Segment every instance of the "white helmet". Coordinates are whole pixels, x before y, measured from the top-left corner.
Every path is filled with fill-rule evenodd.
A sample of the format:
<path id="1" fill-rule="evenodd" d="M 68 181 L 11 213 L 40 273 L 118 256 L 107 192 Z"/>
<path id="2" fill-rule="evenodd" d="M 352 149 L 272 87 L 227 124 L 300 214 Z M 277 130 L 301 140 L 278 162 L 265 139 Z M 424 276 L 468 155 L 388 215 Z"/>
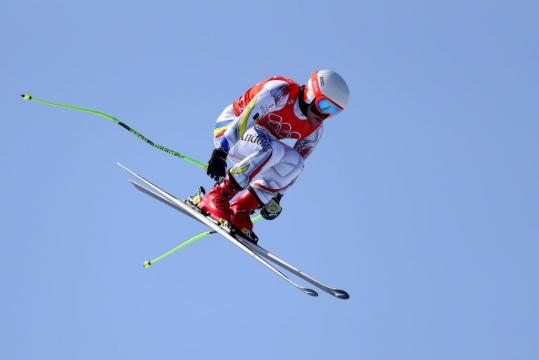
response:
<path id="1" fill-rule="evenodd" d="M 319 70 L 312 73 L 305 88 L 303 100 L 308 104 L 310 104 L 314 101 L 317 108 L 322 114 L 330 116 L 338 113 L 344 109 L 347 104 L 349 97 L 349 89 L 345 81 L 337 72 L 330 70 Z"/>

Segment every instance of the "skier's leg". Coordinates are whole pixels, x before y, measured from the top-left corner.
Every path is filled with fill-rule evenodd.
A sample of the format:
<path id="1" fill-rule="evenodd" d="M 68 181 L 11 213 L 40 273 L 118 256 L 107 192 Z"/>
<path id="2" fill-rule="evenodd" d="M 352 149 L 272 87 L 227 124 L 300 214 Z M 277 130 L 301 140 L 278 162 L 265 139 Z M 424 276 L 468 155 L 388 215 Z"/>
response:
<path id="1" fill-rule="evenodd" d="M 283 143 L 279 142 L 279 146 L 283 148 L 283 155 L 278 163 L 264 170 L 253 179 L 251 185 L 256 195 L 262 203 L 266 204 L 278 193 L 283 194 L 297 179 L 303 170 L 304 166 L 304 162 L 302 156 L 294 149 Z"/>
<path id="2" fill-rule="evenodd" d="M 255 126 L 247 130 L 240 140 L 231 148 L 228 154 L 228 159 L 235 164 L 230 168 L 229 174 L 242 189 L 246 188 L 253 180 L 257 175 L 274 166 L 280 162 L 285 153 L 284 147 L 281 146 L 281 142 L 276 140 L 267 130 Z"/>
<path id="3" fill-rule="evenodd" d="M 285 153 L 285 148 L 281 146 L 282 143 L 276 140 L 267 130 L 255 126 L 247 130 L 240 140 L 231 148 L 228 154 L 228 159 L 235 164 L 229 170 L 228 176 L 236 182 L 242 189 L 246 189 L 235 198 L 230 206 L 231 214 L 229 222 L 250 239 L 256 241 L 256 236 L 252 231 L 252 224 L 250 220 L 250 216 L 255 210 L 264 204 L 258 199 L 250 185 L 254 178 L 267 169 L 272 167 L 280 162 Z"/>
<path id="4" fill-rule="evenodd" d="M 230 222 L 231 212 L 229 201 L 238 191 L 246 188 L 253 177 L 265 167 L 273 164 L 274 152 L 271 145 L 272 141 L 272 136 L 263 129 L 257 128 L 251 128 L 245 132 L 243 136 L 230 150 L 228 154 L 228 159 L 235 164 L 230 169 L 224 181 L 217 185 L 207 194 L 202 199 L 198 205 L 200 209 L 209 214 L 216 219 L 223 219 Z M 228 107 L 220 116 L 216 126 L 233 118 L 233 113 Z"/>
<path id="5" fill-rule="evenodd" d="M 276 140 L 270 141 L 271 151 L 270 158 L 266 157 L 263 161 L 258 160 L 259 166 L 251 169 L 252 158 L 259 159 L 260 154 L 251 154 L 238 162 L 235 166 L 241 168 L 242 164 L 246 170 L 243 174 L 247 174 L 240 179 L 244 182 L 248 180 L 247 190 L 239 194 L 232 202 L 230 206 L 231 212 L 230 222 L 238 229 L 256 239 L 256 235 L 252 232 L 252 223 L 249 216 L 256 210 L 268 202 L 278 193 L 283 193 L 297 178 L 303 169 L 303 159 L 297 151 L 285 144 Z M 236 175 L 234 179 L 239 179 Z"/>

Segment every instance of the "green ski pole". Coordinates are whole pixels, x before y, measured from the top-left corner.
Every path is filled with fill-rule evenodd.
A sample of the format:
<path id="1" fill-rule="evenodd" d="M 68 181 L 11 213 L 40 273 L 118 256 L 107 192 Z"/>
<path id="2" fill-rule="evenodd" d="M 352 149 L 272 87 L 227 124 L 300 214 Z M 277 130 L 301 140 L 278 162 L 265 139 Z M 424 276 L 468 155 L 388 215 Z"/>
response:
<path id="1" fill-rule="evenodd" d="M 64 104 L 36 98 L 27 93 L 20 95 L 24 100 L 37 102 L 43 104 L 58 107 L 79 111 L 90 113 L 110 120 L 127 130 L 141 140 L 154 147 L 170 154 L 201 168 L 202 169 L 207 170 L 207 165 L 180 153 L 159 144 L 155 143 L 137 131 L 113 116 L 100 111 L 68 104 Z"/>
<path id="2" fill-rule="evenodd" d="M 207 231 L 199 234 L 187 240 L 174 248 L 159 256 L 154 259 L 144 261 L 144 267 L 147 268 L 159 261 L 171 255 L 177 251 L 191 244 L 216 232 L 217 231 L 211 230 L 213 231 Z"/>
<path id="3" fill-rule="evenodd" d="M 144 261 L 144 267 L 147 268 L 159 261 L 171 255 L 181 249 L 195 242 L 212 234 L 216 233 L 216 231 L 212 230 L 211 231 L 207 231 L 199 234 L 189 239 L 177 246 L 152 260 L 148 260 Z M 258 215 L 250 219 L 252 222 L 256 222 L 262 219 L 262 215 Z"/>

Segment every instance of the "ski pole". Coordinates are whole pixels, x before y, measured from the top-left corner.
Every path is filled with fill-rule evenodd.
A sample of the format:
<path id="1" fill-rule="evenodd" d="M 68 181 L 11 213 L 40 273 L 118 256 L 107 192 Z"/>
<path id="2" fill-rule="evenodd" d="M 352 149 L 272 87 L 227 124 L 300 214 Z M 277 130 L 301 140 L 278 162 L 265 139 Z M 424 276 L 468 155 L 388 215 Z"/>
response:
<path id="1" fill-rule="evenodd" d="M 154 259 L 144 261 L 144 264 L 143 264 L 145 268 L 149 268 L 150 266 L 174 253 L 179 250 L 207 236 L 216 232 L 217 231 L 211 230 L 213 231 L 207 231 L 199 234 L 187 240 L 174 248 L 159 256 Z"/>
<path id="2" fill-rule="evenodd" d="M 137 131 L 113 116 L 100 111 L 68 104 L 57 103 L 33 97 L 28 92 L 21 95 L 24 100 L 33 101 L 47 105 L 85 112 L 93 114 L 110 120 L 127 130 L 141 140 L 154 147 L 170 154 L 201 168 L 201 169 L 207 170 L 207 165 L 180 153 L 159 144 L 155 143 Z"/>
<path id="3" fill-rule="evenodd" d="M 171 255 L 177 251 L 195 242 L 212 234 L 216 233 L 215 229 L 210 231 L 207 231 L 199 234 L 187 240 L 170 250 L 152 260 L 148 260 L 144 261 L 143 266 L 147 268 L 159 261 Z M 258 215 L 250 219 L 252 222 L 256 222 L 262 219 L 262 215 Z"/>

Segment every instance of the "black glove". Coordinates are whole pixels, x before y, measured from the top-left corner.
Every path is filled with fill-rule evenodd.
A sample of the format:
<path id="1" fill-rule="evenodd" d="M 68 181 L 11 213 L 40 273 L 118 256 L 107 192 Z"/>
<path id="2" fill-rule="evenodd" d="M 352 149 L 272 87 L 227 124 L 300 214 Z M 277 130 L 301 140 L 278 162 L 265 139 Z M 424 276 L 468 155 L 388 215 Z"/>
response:
<path id="1" fill-rule="evenodd" d="M 272 220 L 278 217 L 281 212 L 282 212 L 282 208 L 280 205 L 280 201 L 282 197 L 282 194 L 278 194 L 273 198 L 268 203 L 263 206 L 260 212 L 260 213 L 264 219 L 268 220 Z"/>
<path id="2" fill-rule="evenodd" d="M 225 177 L 227 164 L 226 162 L 227 154 L 224 150 L 218 148 L 213 151 L 211 157 L 208 162 L 207 173 L 210 177 L 216 181 L 219 181 L 220 179 Z"/>

